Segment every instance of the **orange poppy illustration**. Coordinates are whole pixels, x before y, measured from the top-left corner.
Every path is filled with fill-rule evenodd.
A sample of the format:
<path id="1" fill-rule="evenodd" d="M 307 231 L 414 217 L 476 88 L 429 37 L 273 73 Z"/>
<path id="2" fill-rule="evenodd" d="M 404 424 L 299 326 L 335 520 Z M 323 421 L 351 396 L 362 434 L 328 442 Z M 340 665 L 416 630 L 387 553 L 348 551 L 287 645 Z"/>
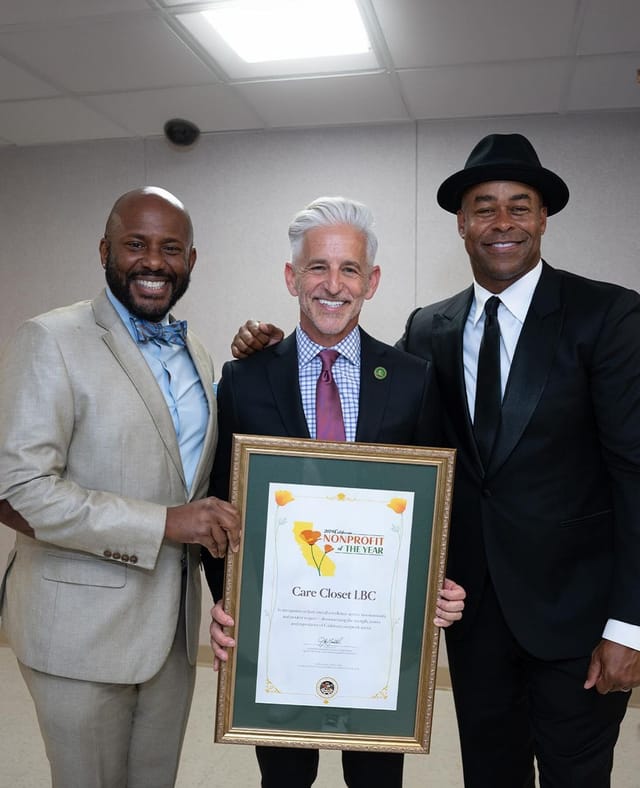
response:
<path id="1" fill-rule="evenodd" d="M 315 545 L 321 536 L 321 532 L 306 529 L 300 532 L 301 538 L 311 546 Z"/>
<path id="2" fill-rule="evenodd" d="M 322 576 L 333 576 L 335 572 L 335 565 L 332 560 L 327 558 L 327 555 L 335 549 L 329 544 L 323 544 L 321 550 L 321 545 L 317 543 L 322 537 L 322 532 L 314 529 L 312 522 L 304 521 L 295 521 L 293 533 L 296 540 L 299 543 L 306 561 L 308 565 L 312 567 Z"/>
<path id="3" fill-rule="evenodd" d="M 275 493 L 275 500 L 278 506 L 282 507 L 294 500 L 294 497 L 289 490 L 277 490 Z"/>
<path id="4" fill-rule="evenodd" d="M 405 510 L 407 505 L 406 499 L 400 498 L 392 498 L 387 505 L 391 509 L 398 514 L 402 514 Z"/>

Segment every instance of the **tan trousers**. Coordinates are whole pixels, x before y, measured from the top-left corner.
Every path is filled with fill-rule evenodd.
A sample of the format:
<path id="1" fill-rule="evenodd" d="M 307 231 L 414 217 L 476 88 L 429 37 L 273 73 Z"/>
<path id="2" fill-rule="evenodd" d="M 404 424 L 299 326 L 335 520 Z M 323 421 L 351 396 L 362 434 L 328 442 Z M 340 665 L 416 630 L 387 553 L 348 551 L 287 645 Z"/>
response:
<path id="1" fill-rule="evenodd" d="M 22 674 L 33 698 L 52 773 L 52 788 L 170 788 L 174 786 L 195 680 L 195 667 L 189 664 L 186 653 L 184 615 L 180 614 L 173 646 L 160 672 L 147 682 L 137 685 L 97 683 L 59 677 L 33 670 L 19 663 Z"/>

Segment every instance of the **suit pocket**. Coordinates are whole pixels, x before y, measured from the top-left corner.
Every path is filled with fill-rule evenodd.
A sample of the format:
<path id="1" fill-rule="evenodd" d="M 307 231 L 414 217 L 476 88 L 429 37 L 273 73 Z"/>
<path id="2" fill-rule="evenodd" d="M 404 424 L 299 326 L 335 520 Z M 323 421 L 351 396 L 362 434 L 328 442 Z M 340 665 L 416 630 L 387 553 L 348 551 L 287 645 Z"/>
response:
<path id="1" fill-rule="evenodd" d="M 612 522 L 613 515 L 613 511 L 610 509 L 577 518 L 573 518 L 566 520 L 560 522 L 560 528 L 571 528 L 586 527 L 590 528 L 604 526 Z"/>
<path id="2" fill-rule="evenodd" d="M 126 566 L 98 559 L 64 556 L 47 553 L 43 565 L 42 575 L 45 580 L 64 583 L 92 586 L 120 588 L 126 584 Z"/>

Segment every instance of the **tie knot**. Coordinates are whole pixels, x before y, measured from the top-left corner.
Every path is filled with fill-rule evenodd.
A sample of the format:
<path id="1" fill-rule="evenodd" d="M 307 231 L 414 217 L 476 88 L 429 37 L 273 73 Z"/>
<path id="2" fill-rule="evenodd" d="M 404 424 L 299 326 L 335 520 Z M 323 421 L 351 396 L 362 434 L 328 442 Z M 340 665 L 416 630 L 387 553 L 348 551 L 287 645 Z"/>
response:
<path id="1" fill-rule="evenodd" d="M 169 344 L 170 343 L 186 346 L 187 322 L 183 320 L 174 322 L 167 324 L 163 324 L 132 317 L 132 320 L 138 342 L 143 343 L 154 341 Z"/>
<path id="2" fill-rule="evenodd" d="M 334 349 L 324 349 L 318 353 L 322 364 L 322 372 L 330 371 L 337 358 L 340 355 L 338 351 Z"/>
<path id="3" fill-rule="evenodd" d="M 485 314 L 489 317 L 496 317 L 499 306 L 501 302 L 498 296 L 491 296 L 485 304 Z"/>

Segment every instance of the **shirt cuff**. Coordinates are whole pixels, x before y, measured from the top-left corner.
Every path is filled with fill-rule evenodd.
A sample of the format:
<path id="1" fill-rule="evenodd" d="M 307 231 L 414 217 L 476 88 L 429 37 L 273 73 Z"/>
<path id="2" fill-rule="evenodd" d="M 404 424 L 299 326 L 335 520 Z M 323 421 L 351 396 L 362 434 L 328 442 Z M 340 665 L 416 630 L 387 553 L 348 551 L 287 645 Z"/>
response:
<path id="1" fill-rule="evenodd" d="M 609 619 L 605 627 L 603 634 L 603 638 L 640 651 L 640 626 L 630 624 L 613 619 Z"/>

